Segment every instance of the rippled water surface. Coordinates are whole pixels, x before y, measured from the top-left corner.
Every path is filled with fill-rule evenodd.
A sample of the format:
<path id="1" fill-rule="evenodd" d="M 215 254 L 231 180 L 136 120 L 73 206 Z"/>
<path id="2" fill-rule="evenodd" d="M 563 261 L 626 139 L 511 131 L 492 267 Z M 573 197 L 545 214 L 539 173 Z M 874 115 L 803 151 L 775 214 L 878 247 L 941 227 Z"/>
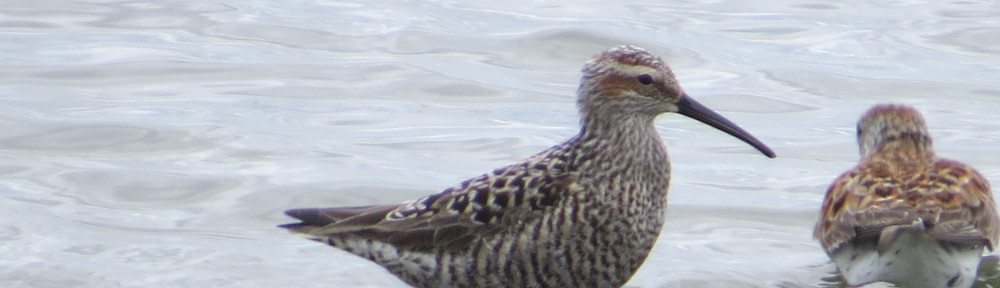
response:
<path id="1" fill-rule="evenodd" d="M 636 2 L 366 1 L 355 3 L 323 1 L 39 1 L 0 1 L 0 219 L 0 287 L 404 287 L 402 283 L 376 265 L 343 252 L 295 237 L 273 226 L 291 220 L 280 213 L 285 208 L 393 203 L 426 195 L 470 177 L 522 159 L 572 136 L 578 130 L 574 94 L 582 65 L 591 56 L 611 46 L 628 43 L 642 46 L 667 59 L 690 95 L 744 127 L 775 149 L 780 158 L 767 160 L 745 144 L 679 114 L 660 117 L 657 124 L 671 154 L 674 170 L 668 223 L 652 255 L 627 287 L 817 287 L 834 269 L 810 234 L 824 190 L 832 179 L 857 161 L 854 122 L 872 103 L 891 101 L 913 104 L 926 115 L 940 154 L 974 165 L 992 181 L 1000 180 L 1000 5 L 993 1 L 665 1 Z"/>

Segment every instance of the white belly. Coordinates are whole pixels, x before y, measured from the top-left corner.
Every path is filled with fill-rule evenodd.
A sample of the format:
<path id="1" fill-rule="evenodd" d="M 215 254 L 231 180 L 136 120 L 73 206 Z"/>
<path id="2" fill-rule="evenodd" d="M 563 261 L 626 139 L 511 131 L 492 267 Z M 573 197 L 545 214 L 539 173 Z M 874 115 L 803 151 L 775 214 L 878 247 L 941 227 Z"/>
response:
<path id="1" fill-rule="evenodd" d="M 966 245 L 948 244 L 942 245 L 939 241 L 928 238 L 923 230 L 906 229 L 891 239 L 877 244 L 846 244 L 830 256 L 849 285 L 856 286 L 879 281 L 889 282 L 905 287 L 914 288 L 971 287 L 976 280 L 977 272 L 983 249 L 982 245 Z"/>

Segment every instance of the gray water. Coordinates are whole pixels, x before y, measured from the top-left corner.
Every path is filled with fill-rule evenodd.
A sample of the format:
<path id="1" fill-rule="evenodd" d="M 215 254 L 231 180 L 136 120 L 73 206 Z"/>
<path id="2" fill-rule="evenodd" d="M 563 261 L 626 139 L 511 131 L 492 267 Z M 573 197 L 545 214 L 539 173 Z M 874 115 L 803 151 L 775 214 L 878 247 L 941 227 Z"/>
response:
<path id="1" fill-rule="evenodd" d="M 876 102 L 903 102 L 924 112 L 941 155 L 974 165 L 989 179 L 1000 183 L 1000 4 L 994 1 L 589 1 L 361 1 L 357 3 L 326 1 L 0 1 L 0 244 L 0 287 L 405 287 L 376 264 L 295 236 L 273 226 L 291 221 L 280 212 L 286 208 L 397 203 L 432 193 L 465 179 L 523 159 L 578 132 L 574 93 L 583 63 L 602 50 L 618 44 L 636 44 L 666 58 L 690 95 L 737 123 L 774 148 L 780 158 L 768 160 L 748 146 L 698 122 L 671 113 L 656 121 L 670 152 L 674 169 L 668 222 L 654 252 L 626 287 L 817 287 L 835 270 L 810 234 L 826 185 L 858 160 L 853 128 L 859 115 Z"/>

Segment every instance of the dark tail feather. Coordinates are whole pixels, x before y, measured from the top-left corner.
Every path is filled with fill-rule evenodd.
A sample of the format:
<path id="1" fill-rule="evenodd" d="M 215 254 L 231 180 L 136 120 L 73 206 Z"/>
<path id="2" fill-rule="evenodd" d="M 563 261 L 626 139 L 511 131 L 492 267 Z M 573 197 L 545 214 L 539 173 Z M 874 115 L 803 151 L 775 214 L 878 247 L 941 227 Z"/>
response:
<path id="1" fill-rule="evenodd" d="M 328 216 L 322 212 L 326 209 L 306 208 L 301 209 L 294 209 L 286 210 L 284 213 L 289 216 L 297 219 L 301 221 L 301 223 L 284 224 L 279 227 L 282 227 L 289 225 L 301 225 L 324 226 L 335 222 L 337 220 Z"/>
<path id="2" fill-rule="evenodd" d="M 308 232 L 317 228 L 322 227 L 337 222 L 339 219 L 331 217 L 326 212 L 333 209 L 304 208 L 302 209 L 296 209 L 286 210 L 284 213 L 289 216 L 302 221 L 298 223 L 290 223 L 278 225 L 278 227 L 291 230 L 292 232 L 309 234 Z"/>
<path id="3" fill-rule="evenodd" d="M 299 233 L 304 233 L 309 234 L 309 231 L 335 224 L 341 228 L 350 229 L 349 227 L 360 228 L 375 224 L 383 220 L 386 214 L 397 206 L 388 204 L 387 206 L 369 206 L 349 207 L 327 208 L 315 208 L 293 209 L 285 211 L 285 214 L 302 221 L 298 223 L 291 223 L 277 226 Z"/>

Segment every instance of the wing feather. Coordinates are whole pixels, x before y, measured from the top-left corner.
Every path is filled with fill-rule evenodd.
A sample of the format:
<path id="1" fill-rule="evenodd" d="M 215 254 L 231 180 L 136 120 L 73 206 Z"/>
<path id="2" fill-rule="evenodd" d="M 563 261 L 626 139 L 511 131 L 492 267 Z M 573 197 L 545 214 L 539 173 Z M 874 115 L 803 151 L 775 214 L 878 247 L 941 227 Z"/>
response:
<path id="1" fill-rule="evenodd" d="M 930 237 L 944 241 L 958 243 L 985 244 L 991 251 L 1000 236 L 997 225 L 999 221 L 989 184 L 982 175 L 970 166 L 950 160 L 940 159 L 923 164 L 906 163 L 907 168 L 889 161 L 865 161 L 836 179 L 828 190 L 821 210 L 822 215 L 814 230 L 814 236 L 819 239 L 827 252 L 831 252 L 847 241 L 869 240 L 877 242 L 886 228 L 897 226 L 909 226 L 920 222 Z"/>
<path id="2" fill-rule="evenodd" d="M 534 217 L 557 203 L 575 187 L 575 178 L 567 171 L 569 155 L 562 155 L 560 149 L 539 154 L 525 162 L 501 168 L 466 181 L 455 186 L 417 200 L 396 205 L 288 210 L 286 214 L 303 222 L 280 226 L 298 233 L 306 234 L 319 241 L 333 237 L 358 237 L 389 243 L 401 249 L 417 251 L 427 251 L 433 249 L 459 249 L 470 244 L 475 235 L 495 233 L 519 222 L 522 217 Z"/>

